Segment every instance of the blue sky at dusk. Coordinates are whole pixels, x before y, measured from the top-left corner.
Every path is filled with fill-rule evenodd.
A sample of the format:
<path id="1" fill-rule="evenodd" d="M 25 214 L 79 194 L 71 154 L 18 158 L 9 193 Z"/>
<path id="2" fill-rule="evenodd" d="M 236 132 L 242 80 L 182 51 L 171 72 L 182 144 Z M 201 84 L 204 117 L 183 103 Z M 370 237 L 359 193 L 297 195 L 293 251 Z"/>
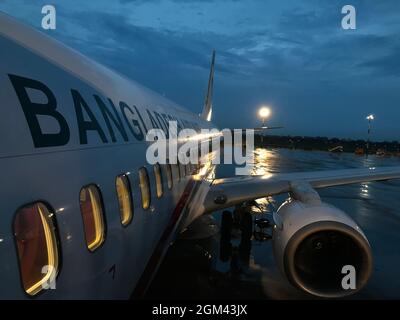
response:
<path id="1" fill-rule="evenodd" d="M 331 0 L 277 1 L 255 0 L 126 0 L 68 1 L 0 0 L 0 10 L 41 29 L 41 7 L 46 4 L 54 4 L 57 11 L 57 30 L 43 31 L 88 56 L 147 86 L 197 113 L 201 111 L 207 84 L 211 51 L 214 47 L 217 51 L 214 99 L 214 121 L 222 128 L 247 128 L 261 125 L 256 111 L 261 104 L 269 104 L 273 111 L 269 125 L 285 125 L 285 129 L 273 133 L 350 138 L 366 138 L 367 126 L 366 115 L 373 113 L 376 117 L 373 127 L 373 140 L 400 140 L 400 0 Z M 348 3 L 357 9 L 357 30 L 343 30 L 341 26 L 341 7 Z"/>

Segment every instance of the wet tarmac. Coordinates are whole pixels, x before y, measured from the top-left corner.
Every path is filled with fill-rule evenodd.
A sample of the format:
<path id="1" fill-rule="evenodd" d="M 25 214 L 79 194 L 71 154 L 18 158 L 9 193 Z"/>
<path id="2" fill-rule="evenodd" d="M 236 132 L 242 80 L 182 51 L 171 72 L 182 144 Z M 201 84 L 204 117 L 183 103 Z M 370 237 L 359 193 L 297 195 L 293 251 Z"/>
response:
<path id="1" fill-rule="evenodd" d="M 316 299 L 292 287 L 280 274 L 275 264 L 272 252 L 271 241 L 268 236 L 270 230 L 266 227 L 263 232 L 243 236 L 244 231 L 228 218 L 228 224 L 232 222 L 232 231 L 227 233 L 225 226 L 221 229 L 222 216 L 229 213 L 217 212 L 210 216 L 204 216 L 189 228 L 170 248 L 145 298 L 171 299 Z M 400 181 L 388 181 L 386 182 L 374 182 L 323 189 L 319 191 L 323 200 L 336 206 L 346 212 L 360 225 L 370 242 L 374 257 L 373 275 L 365 288 L 356 294 L 346 299 L 400 299 Z M 400 165 L 400 158 L 390 158 L 374 156 L 367 157 L 350 154 L 340 154 L 282 149 L 256 149 L 255 166 L 251 174 L 303 171 Z M 256 208 L 250 221 L 257 232 L 261 230 L 254 225 L 256 219 L 271 219 L 270 212 L 284 201 L 287 196 L 283 195 L 269 199 L 270 204 L 264 199 L 257 202 L 268 212 L 261 214 Z M 226 177 L 235 175 L 233 165 L 221 165 L 217 168 L 216 177 Z M 259 220 L 258 224 L 262 226 L 264 220 Z"/>

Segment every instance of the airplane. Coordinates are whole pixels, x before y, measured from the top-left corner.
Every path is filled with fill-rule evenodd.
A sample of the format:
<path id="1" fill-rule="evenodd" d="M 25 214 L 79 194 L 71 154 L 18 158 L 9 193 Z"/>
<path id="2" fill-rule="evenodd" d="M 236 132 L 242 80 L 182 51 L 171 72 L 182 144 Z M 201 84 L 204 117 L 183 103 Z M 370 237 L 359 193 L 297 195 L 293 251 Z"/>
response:
<path id="1" fill-rule="evenodd" d="M 168 120 L 175 120 L 180 128 L 212 128 L 212 97 L 215 56 L 213 52 L 208 90 L 202 113 L 198 116 L 147 88 L 91 60 L 39 31 L 22 24 L 6 14 L 0 13 L 0 98 L 2 115 L 0 119 L 0 213 L 0 267 L 0 299 L 124 299 L 143 297 L 159 267 L 169 246 L 186 227 L 203 215 L 255 199 L 286 193 L 290 196 L 274 214 L 273 245 L 277 265 L 292 285 L 318 297 L 342 297 L 356 292 L 366 285 L 372 270 L 372 254 L 368 240 L 355 221 L 339 209 L 323 202 L 315 189 L 346 184 L 400 178 L 400 167 L 370 168 L 344 170 L 273 174 L 215 179 L 215 166 L 208 161 L 199 166 L 176 164 L 148 165 L 145 154 L 150 142 L 145 140 L 146 133 L 153 128 L 167 129 Z M 340 286 L 341 269 L 344 264 L 354 266 L 357 271 L 357 288 L 348 290 Z"/>

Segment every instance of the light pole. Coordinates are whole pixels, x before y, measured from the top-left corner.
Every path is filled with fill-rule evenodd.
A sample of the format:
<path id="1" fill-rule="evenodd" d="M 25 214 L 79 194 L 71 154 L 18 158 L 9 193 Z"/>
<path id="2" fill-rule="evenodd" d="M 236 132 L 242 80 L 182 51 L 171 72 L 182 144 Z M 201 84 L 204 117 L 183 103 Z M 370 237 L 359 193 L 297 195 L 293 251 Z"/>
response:
<path id="1" fill-rule="evenodd" d="M 372 122 L 374 120 L 374 116 L 375 115 L 371 114 L 366 117 L 366 118 L 368 121 L 368 135 L 366 147 L 366 155 L 368 156 L 370 145 L 370 137 Z"/>
<path id="2" fill-rule="evenodd" d="M 267 106 L 262 106 L 259 110 L 259 115 L 262 120 L 262 129 L 266 128 L 265 127 L 265 120 L 270 116 L 271 112 L 270 108 L 266 107 Z M 261 134 L 261 142 L 263 142 L 263 131 Z"/>

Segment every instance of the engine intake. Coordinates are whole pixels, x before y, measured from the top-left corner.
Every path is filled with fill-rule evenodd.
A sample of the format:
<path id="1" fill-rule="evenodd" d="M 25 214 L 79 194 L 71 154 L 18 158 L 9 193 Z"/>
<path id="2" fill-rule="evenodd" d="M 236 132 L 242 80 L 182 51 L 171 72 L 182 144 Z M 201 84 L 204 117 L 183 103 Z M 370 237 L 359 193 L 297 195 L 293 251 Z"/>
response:
<path id="1" fill-rule="evenodd" d="M 321 202 L 304 203 L 296 200 L 287 200 L 279 209 L 275 216 L 276 223 L 273 233 L 273 245 L 275 258 L 279 268 L 291 284 L 311 294 L 322 297 L 341 297 L 353 294 L 363 288 L 370 278 L 373 263 L 371 249 L 367 239 L 362 231 L 352 219 L 342 211 L 335 207 Z M 343 267 L 348 265 L 353 266 L 355 270 L 356 282 L 355 289 L 343 288 L 342 281 L 346 274 L 342 272 Z"/>

